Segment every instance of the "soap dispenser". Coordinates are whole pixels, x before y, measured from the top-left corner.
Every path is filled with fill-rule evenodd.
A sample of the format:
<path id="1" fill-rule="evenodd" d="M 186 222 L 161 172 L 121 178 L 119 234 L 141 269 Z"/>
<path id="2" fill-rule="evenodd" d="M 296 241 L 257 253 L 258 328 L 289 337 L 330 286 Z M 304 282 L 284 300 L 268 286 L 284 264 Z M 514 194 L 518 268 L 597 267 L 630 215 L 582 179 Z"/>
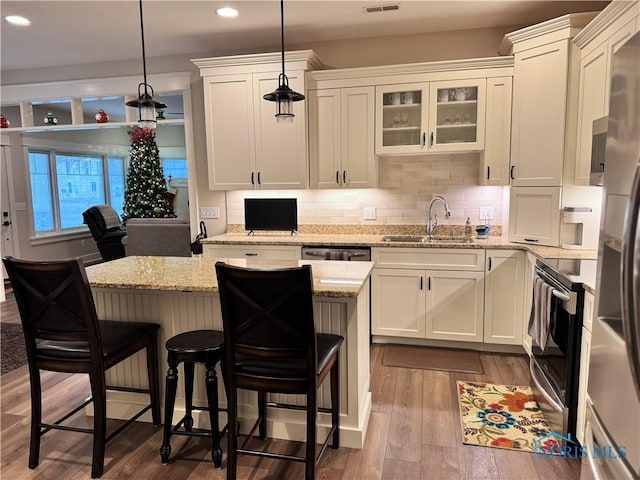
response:
<path id="1" fill-rule="evenodd" d="M 468 241 L 472 241 L 473 234 L 472 229 L 470 218 L 468 217 L 465 224 L 465 237 Z"/>

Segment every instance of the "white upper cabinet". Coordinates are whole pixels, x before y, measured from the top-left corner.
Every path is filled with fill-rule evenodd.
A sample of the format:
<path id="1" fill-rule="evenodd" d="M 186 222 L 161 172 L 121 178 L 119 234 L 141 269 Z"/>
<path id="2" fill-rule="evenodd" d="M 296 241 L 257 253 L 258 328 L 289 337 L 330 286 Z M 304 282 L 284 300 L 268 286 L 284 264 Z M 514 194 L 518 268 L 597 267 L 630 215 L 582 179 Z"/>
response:
<path id="1" fill-rule="evenodd" d="M 593 126 L 593 121 L 608 114 L 609 106 L 611 60 L 613 55 L 638 29 L 637 23 L 640 16 L 640 2 L 613 2 L 572 40 L 580 50 L 580 71 L 578 104 L 577 144 L 575 164 L 575 184 L 580 185 L 588 185 L 590 176 Z"/>
<path id="2" fill-rule="evenodd" d="M 480 176 L 480 185 L 509 186 L 510 148 L 512 93 L 512 87 L 513 79 L 510 77 L 487 78 L 487 88 L 485 142 L 484 149 L 481 155 Z"/>
<path id="3" fill-rule="evenodd" d="M 376 87 L 376 124 L 375 153 L 379 155 L 388 154 L 401 154 L 424 153 L 428 151 L 427 139 L 428 119 L 428 100 L 429 92 L 427 83 L 417 83 L 415 84 L 389 85 Z"/>
<path id="4" fill-rule="evenodd" d="M 568 70 L 568 39 L 545 44 L 515 54 L 511 154 L 511 185 L 516 186 L 561 186 L 563 168 Z"/>
<path id="5" fill-rule="evenodd" d="M 376 90 L 376 154 L 406 154 L 448 152 L 482 150 L 484 144 L 486 82 L 484 78 L 478 79 L 378 86 Z"/>
<path id="6" fill-rule="evenodd" d="M 430 83 L 429 146 L 431 152 L 447 152 L 465 150 L 480 150 L 484 147 L 485 133 L 485 125 L 486 79 L 455 82 L 434 82 Z"/>
<path id="7" fill-rule="evenodd" d="M 312 188 L 361 188 L 377 186 L 377 164 L 374 152 L 374 120 L 375 92 L 374 87 L 349 87 L 333 89 L 310 90 L 308 95 L 309 109 L 309 132 L 310 176 Z"/>
<path id="8" fill-rule="evenodd" d="M 200 73 L 203 78 L 205 120 L 207 131 L 207 151 L 209 170 L 209 187 L 213 190 L 258 189 L 296 189 L 307 188 L 306 100 L 293 104 L 293 122 L 277 122 L 275 117 L 276 105 L 263 99 L 263 95 L 277 89 L 280 67 L 280 53 L 197 59 L 191 61 L 200 68 Z M 319 62 L 311 50 L 286 53 L 286 71 L 291 89 L 305 93 L 305 71 L 320 66 Z"/>
<path id="9" fill-rule="evenodd" d="M 511 187 L 510 192 L 509 217 L 509 241 L 558 247 L 560 243 L 560 209 L 561 187 Z"/>

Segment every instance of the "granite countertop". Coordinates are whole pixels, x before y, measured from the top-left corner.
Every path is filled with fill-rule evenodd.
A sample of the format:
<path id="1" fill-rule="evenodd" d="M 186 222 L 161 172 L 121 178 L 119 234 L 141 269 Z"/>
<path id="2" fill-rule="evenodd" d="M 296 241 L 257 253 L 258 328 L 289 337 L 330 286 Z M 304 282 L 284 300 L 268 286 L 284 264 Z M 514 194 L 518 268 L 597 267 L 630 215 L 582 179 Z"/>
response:
<path id="1" fill-rule="evenodd" d="M 313 265 L 314 296 L 339 298 L 348 297 L 356 297 L 364 285 L 374 266 L 374 262 L 355 262 L 292 260 L 271 260 L 223 258 L 183 257 L 151 257 L 131 256 L 87 267 L 86 270 L 90 285 L 95 288 L 109 288 L 147 290 L 205 292 L 218 292 L 218 287 L 215 272 L 215 262 L 220 261 L 237 266 L 261 269 L 288 268 L 306 264 Z"/>
<path id="2" fill-rule="evenodd" d="M 363 246 L 396 248 L 400 247 L 429 248 L 444 248 L 467 249 L 471 248 L 492 249 L 517 249 L 527 251 L 541 258 L 564 258 L 593 259 L 597 258 L 597 250 L 578 250 L 525 244 L 510 242 L 501 236 L 490 236 L 486 239 L 474 239 L 469 243 L 458 243 L 442 241 L 435 243 L 407 242 L 382 242 L 383 234 L 344 234 L 322 233 L 309 233 L 293 235 L 258 232 L 252 236 L 245 233 L 226 233 L 210 237 L 202 240 L 202 244 L 257 245 L 334 246 Z"/>

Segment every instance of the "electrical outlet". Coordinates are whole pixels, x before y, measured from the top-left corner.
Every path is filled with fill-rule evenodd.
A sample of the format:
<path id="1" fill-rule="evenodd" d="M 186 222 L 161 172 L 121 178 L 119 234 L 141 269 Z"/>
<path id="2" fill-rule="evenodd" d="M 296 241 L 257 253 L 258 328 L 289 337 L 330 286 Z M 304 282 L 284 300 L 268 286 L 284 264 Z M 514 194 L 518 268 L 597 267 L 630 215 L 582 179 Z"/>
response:
<path id="1" fill-rule="evenodd" d="M 494 208 L 492 207 L 480 207 L 479 210 L 479 218 L 481 221 L 485 221 L 492 220 L 493 218 L 494 212 Z"/>
<path id="2" fill-rule="evenodd" d="M 376 218 L 376 208 L 374 207 L 365 207 L 363 211 L 363 219 L 366 220 L 375 220 Z"/>
<path id="3" fill-rule="evenodd" d="M 202 218 L 215 219 L 219 219 L 220 217 L 220 208 L 218 207 L 201 207 L 200 210 L 200 217 Z"/>

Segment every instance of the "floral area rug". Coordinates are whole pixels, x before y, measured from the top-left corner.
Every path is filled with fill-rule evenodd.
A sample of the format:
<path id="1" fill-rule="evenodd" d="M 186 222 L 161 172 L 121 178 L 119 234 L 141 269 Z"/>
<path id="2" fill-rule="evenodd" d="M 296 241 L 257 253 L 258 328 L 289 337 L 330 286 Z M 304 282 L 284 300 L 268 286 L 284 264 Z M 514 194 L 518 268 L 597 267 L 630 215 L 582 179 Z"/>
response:
<path id="1" fill-rule="evenodd" d="M 534 398 L 530 387 L 493 384 L 487 383 L 457 381 L 458 396 L 462 425 L 464 444 L 501 448 L 530 452 L 551 452 L 561 447 L 550 434 L 551 430 Z"/>

